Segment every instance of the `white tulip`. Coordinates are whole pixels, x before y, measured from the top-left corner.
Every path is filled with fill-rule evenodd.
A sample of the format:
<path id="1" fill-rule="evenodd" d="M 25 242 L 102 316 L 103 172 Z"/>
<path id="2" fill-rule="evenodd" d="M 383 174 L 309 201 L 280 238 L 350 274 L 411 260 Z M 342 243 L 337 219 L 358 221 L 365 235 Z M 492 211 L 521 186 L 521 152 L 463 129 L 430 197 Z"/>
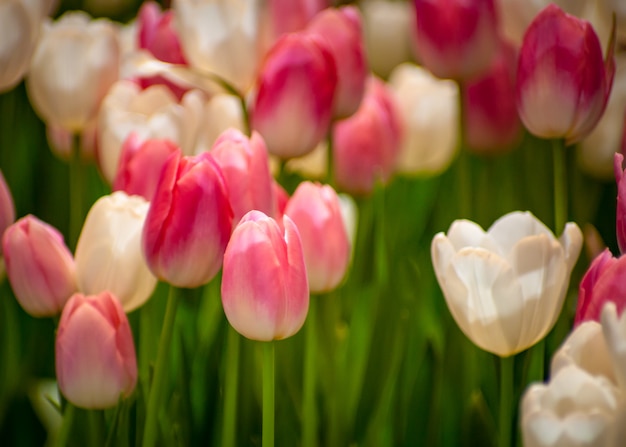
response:
<path id="1" fill-rule="evenodd" d="M 601 316 L 602 327 L 610 355 L 612 359 L 617 382 L 623 390 L 626 390 L 626 315 L 623 314 L 618 318 L 617 309 L 615 303 L 609 301 L 604 305 Z"/>

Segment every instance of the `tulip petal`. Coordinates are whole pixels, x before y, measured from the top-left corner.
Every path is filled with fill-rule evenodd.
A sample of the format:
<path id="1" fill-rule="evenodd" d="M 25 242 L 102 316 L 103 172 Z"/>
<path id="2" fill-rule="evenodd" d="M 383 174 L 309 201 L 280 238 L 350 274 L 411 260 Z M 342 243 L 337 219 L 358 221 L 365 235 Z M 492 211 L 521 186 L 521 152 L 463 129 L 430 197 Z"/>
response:
<path id="1" fill-rule="evenodd" d="M 601 320 L 603 331 L 613 362 L 616 377 L 618 382 L 623 389 L 626 385 L 626 318 L 623 313 L 621 318 L 618 317 L 616 303 L 608 302 L 604 307 L 602 311 Z"/>

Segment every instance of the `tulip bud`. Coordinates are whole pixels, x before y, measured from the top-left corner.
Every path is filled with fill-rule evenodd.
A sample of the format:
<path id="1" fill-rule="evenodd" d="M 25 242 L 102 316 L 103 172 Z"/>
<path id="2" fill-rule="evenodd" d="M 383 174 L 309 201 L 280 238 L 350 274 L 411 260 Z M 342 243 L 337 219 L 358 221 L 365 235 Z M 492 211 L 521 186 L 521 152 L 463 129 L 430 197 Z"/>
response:
<path id="1" fill-rule="evenodd" d="M 385 84 L 377 78 L 371 77 L 368 82 L 366 93 L 359 109 L 354 115 L 337 123 L 333 130 L 333 142 L 334 176 L 338 187 L 348 192 L 356 194 L 367 194 L 371 193 L 377 181 L 385 182 L 389 180 L 394 169 L 401 142 L 401 123 L 395 98 Z"/>
<path id="2" fill-rule="evenodd" d="M 98 295 L 86 296 L 78 293 L 72 296 L 63 309 L 56 337 L 56 374 L 60 390 L 67 399 L 76 406 L 89 409 L 101 409 L 115 406 L 121 397 L 128 397 L 134 390 L 137 379 L 137 370 L 134 344 L 131 330 L 126 316 L 117 298 L 106 290 Z"/>
<path id="3" fill-rule="evenodd" d="M 57 124 L 72 132 L 80 132 L 88 122 L 95 118 L 101 103 L 109 88 L 117 79 L 120 60 L 120 47 L 115 29 L 111 22 L 101 19 L 92 21 L 87 14 L 79 12 L 70 12 L 61 17 L 58 21 L 45 25 L 33 57 L 27 80 L 27 86 L 29 97 L 35 109 L 44 121 Z"/>
<path id="4" fill-rule="evenodd" d="M 275 200 L 273 195 L 272 180 L 269 169 L 267 149 L 263 140 L 255 131 L 249 139 L 238 130 L 229 129 L 220 136 L 213 147 L 211 154 L 220 167 L 227 185 L 229 198 L 234 215 L 233 220 L 237 223 L 249 210 L 258 210 L 270 216 L 275 215 Z"/>
<path id="5" fill-rule="evenodd" d="M 337 81 L 337 74 L 333 57 L 325 44 L 317 38 L 301 33 L 284 35 L 268 53 L 258 79 L 258 88 L 251 112 L 252 127 L 259 132 L 266 142 L 269 152 L 282 158 L 288 158 L 300 156 L 312 151 L 327 133 L 332 115 L 333 102 Z"/>
<path id="6" fill-rule="evenodd" d="M 615 153 L 614 160 L 614 169 L 618 192 L 616 210 L 616 232 L 618 245 L 621 253 L 626 253 L 626 176 L 624 175 L 626 171 L 623 168 L 623 162 L 624 156 L 620 153 Z"/>
<path id="7" fill-rule="evenodd" d="M 311 19 L 320 11 L 328 6 L 328 0 L 267 0 L 267 31 L 271 44 L 283 34 L 295 32 L 303 30 Z"/>
<path id="8" fill-rule="evenodd" d="M 474 0 L 469 2 L 464 0 L 414 0 L 417 23 L 415 44 L 418 56 L 424 66 L 439 78 L 449 78 L 461 81 L 466 81 L 484 72 L 489 66 L 497 50 L 498 39 L 495 0 Z"/>
<path id="9" fill-rule="evenodd" d="M 333 108 L 333 116 L 340 119 L 350 116 L 356 112 L 363 97 L 367 78 L 369 73 L 363 41 L 361 18 L 357 8 L 353 6 L 348 6 L 337 9 L 328 8 L 316 15 L 307 28 L 309 34 L 317 36 L 325 41 L 336 63 L 337 75 L 337 83 Z"/>
<path id="10" fill-rule="evenodd" d="M 245 337 L 256 340 L 267 341 L 286 338 L 296 333 L 303 325 L 308 311 L 309 301 L 309 292 L 301 242 L 297 227 L 289 217 L 284 217 L 284 234 L 275 220 L 258 211 L 250 211 L 242 219 L 233 232 L 225 254 L 221 290 L 223 307 L 230 324 Z"/>
<path id="11" fill-rule="evenodd" d="M 550 4 L 533 21 L 526 32 L 520 53 L 517 74 L 516 101 L 521 120 L 531 133 L 542 138 L 565 138 L 567 144 L 575 143 L 589 133 L 595 126 L 604 112 L 612 86 L 616 63 L 613 55 L 614 33 L 604 61 L 599 40 L 590 23 L 562 11 L 558 6 Z"/>
<path id="12" fill-rule="evenodd" d="M 167 139 L 149 139 L 145 141 L 141 141 L 137 134 L 133 133 L 124 141 L 119 165 L 113 185 L 113 190 L 125 192 L 129 195 L 139 195 L 149 201 L 154 194 L 161 171 L 168 157 L 178 149 L 176 145 Z"/>
<path id="13" fill-rule="evenodd" d="M 126 312 L 130 312 L 144 304 L 151 295 L 156 285 L 156 279 L 148 268 L 141 249 L 141 236 L 149 205 L 147 201 L 138 196 L 129 196 L 123 192 L 118 191 L 95 202 L 87 216 L 77 244 L 75 256 L 77 277 L 79 289 L 82 293 L 93 295 L 108 290 L 120 300 Z"/>
<path id="14" fill-rule="evenodd" d="M 15 208 L 10 190 L 0 169 L 0 240 L 5 231 L 15 220 Z M 3 251 L 2 247 L 0 245 L 0 257 L 2 257 Z"/>
<path id="15" fill-rule="evenodd" d="M 322 293 L 330 291 L 336 288 L 344 277 L 350 260 L 350 244 L 342 216 L 341 208 L 337 194 L 330 186 L 317 184 L 307 181 L 301 183 L 289 200 L 284 213 L 291 218 L 297 227 L 301 238 L 310 291 L 314 293 Z"/>
<path id="16" fill-rule="evenodd" d="M 227 187 L 219 167 L 209 152 L 195 156 L 181 156 L 179 151 L 168 158 L 161 174 L 156 191 L 151 201 L 143 232 L 142 242 L 144 255 L 151 270 L 158 278 L 178 287 L 194 288 L 207 283 L 216 275 L 221 266 L 224 252 L 231 233 L 233 213 L 228 198 Z"/>
<path id="17" fill-rule="evenodd" d="M 2 242 L 7 274 L 16 298 L 25 311 L 35 317 L 53 316 L 59 313 L 66 302 L 77 289 L 74 259 L 64 243 L 62 235 L 56 229 L 30 215 L 21 219 L 6 229 Z"/>

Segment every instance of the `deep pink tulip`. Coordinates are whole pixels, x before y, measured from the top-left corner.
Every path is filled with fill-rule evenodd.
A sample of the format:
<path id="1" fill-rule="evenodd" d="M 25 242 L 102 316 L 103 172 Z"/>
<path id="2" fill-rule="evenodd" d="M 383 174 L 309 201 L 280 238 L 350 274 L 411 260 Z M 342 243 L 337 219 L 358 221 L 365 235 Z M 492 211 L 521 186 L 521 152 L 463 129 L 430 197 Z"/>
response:
<path id="1" fill-rule="evenodd" d="M 283 34 L 300 31 L 304 29 L 310 20 L 320 11 L 328 6 L 328 0 L 268 0 L 267 4 L 269 33 L 271 38 L 276 39 Z"/>
<path id="2" fill-rule="evenodd" d="M 340 203 L 337 194 L 332 187 L 307 181 L 301 183 L 289 200 L 284 213 L 291 218 L 298 228 L 301 238 L 310 291 L 314 293 L 321 293 L 330 291 L 336 288 L 344 278 L 350 258 L 350 244 L 342 216 Z"/>
<path id="3" fill-rule="evenodd" d="M 308 33 L 318 36 L 326 42 L 335 60 L 337 71 L 337 85 L 333 108 L 333 114 L 335 118 L 345 118 L 356 112 L 364 94 L 366 82 L 369 72 L 366 56 L 362 28 L 362 20 L 358 9 L 353 6 L 348 6 L 337 9 L 333 8 L 325 9 L 315 16 L 307 28 Z"/>
<path id="4" fill-rule="evenodd" d="M 496 11 L 494 0 L 414 0 L 416 16 L 416 40 L 415 45 L 418 57 L 426 68 L 438 77 L 466 81 L 481 74 L 488 68 L 497 50 L 498 37 Z"/>
<path id="5" fill-rule="evenodd" d="M 520 53 L 517 74 L 516 101 L 521 120 L 531 133 L 542 138 L 565 138 L 567 144 L 575 143 L 589 133 L 595 126 L 604 112 L 612 86 L 615 72 L 614 47 L 614 32 L 604 61 L 599 39 L 589 22 L 566 13 L 553 3 L 539 13 L 526 31 Z"/>
<path id="6" fill-rule="evenodd" d="M 77 285 L 74 260 L 59 231 L 29 214 L 6 229 L 2 239 L 2 243 L 8 277 L 17 300 L 25 311 L 35 317 L 53 316 L 60 313 L 65 303 L 77 290 Z"/>
<path id="7" fill-rule="evenodd" d="M 591 320 L 600 322 L 600 318 L 603 307 L 608 302 L 614 302 L 617 306 L 619 314 L 626 306 L 626 257 L 614 258 L 609 249 L 605 249 L 602 253 L 595 258 L 580 282 L 578 301 L 575 319 L 575 325 Z"/>
<path id="8" fill-rule="evenodd" d="M 338 187 L 348 192 L 356 194 L 369 194 L 377 181 L 385 182 L 391 177 L 398 154 L 402 130 L 401 119 L 393 96 L 385 84 L 377 78 L 371 77 L 368 82 L 365 96 L 358 111 L 352 116 L 337 123 L 333 131 L 333 142 L 334 176 Z"/>
<path id="9" fill-rule="evenodd" d="M 131 330 L 126 316 L 117 298 L 106 290 L 98 295 L 87 296 L 78 293 L 72 296 L 63 309 L 56 337 L 56 374 L 60 390 L 69 401 L 79 407 L 91 409 L 101 409 L 115 406 L 121 397 L 128 397 L 134 390 L 137 379 L 137 370 L 134 344 Z"/>
<path id="10" fill-rule="evenodd" d="M 265 141 L 269 152 L 283 158 L 297 157 L 312 151 L 327 133 L 332 115 L 333 101 L 337 83 L 337 74 L 333 57 L 327 46 L 318 38 L 303 33 L 287 34 L 280 38 L 268 53 L 257 81 L 257 91 L 251 111 L 252 127 L 259 132 Z"/>
<path id="11" fill-rule="evenodd" d="M 283 217 L 284 233 L 275 220 L 258 211 L 250 211 L 242 219 L 233 232 L 225 254 L 221 290 L 223 307 L 230 324 L 241 334 L 250 339 L 265 341 L 283 339 L 295 334 L 303 325 L 308 311 L 309 301 L 309 291 L 301 241 L 297 227 L 288 216 Z"/>
<path id="12" fill-rule="evenodd" d="M 503 41 L 500 46 L 500 50 L 485 73 L 475 80 L 470 81 L 462 87 L 465 115 L 464 123 L 466 143 L 473 152 L 484 154 L 501 152 L 514 146 L 521 136 L 522 129 L 515 102 L 515 80 L 517 64 L 517 51 L 513 46 Z"/>
<path id="13" fill-rule="evenodd" d="M 227 187 L 219 166 L 208 152 L 192 157 L 184 156 L 178 151 L 168 158 L 162 172 L 146 218 L 142 238 L 143 251 L 149 267 L 157 277 L 175 286 L 193 288 L 207 283 L 215 276 L 221 267 L 224 251 L 232 229 L 232 212 L 227 193 Z"/>
<path id="14" fill-rule="evenodd" d="M 621 253 L 624 254 L 626 251 L 626 178 L 623 166 L 624 155 L 620 153 L 616 153 L 614 157 L 614 164 L 615 176 L 617 184 L 618 192 L 616 210 L 616 233 L 618 245 Z"/>
<path id="15" fill-rule="evenodd" d="M 4 232 L 15 220 L 15 208 L 11 192 L 6 182 L 1 170 L 0 171 L 0 240 Z M 1 244 L 0 245 L 0 257 L 2 257 L 3 251 Z"/>
<path id="16" fill-rule="evenodd" d="M 150 139 L 143 141 L 136 133 L 132 133 L 126 139 L 123 144 L 117 172 L 113 184 L 113 191 L 123 191 L 130 195 L 139 195 L 150 201 L 155 192 L 161 171 L 169 156 L 178 150 L 177 145 L 169 140 L 165 139 Z"/>
<path id="17" fill-rule="evenodd" d="M 221 134 L 214 144 L 211 153 L 222 170 L 228 189 L 229 198 L 234 215 L 233 219 L 236 224 L 249 211 L 255 209 L 261 211 L 270 216 L 274 216 L 276 207 L 272 183 L 273 179 L 270 173 L 267 149 L 261 136 L 255 131 L 249 139 L 237 129 L 229 129 Z"/>

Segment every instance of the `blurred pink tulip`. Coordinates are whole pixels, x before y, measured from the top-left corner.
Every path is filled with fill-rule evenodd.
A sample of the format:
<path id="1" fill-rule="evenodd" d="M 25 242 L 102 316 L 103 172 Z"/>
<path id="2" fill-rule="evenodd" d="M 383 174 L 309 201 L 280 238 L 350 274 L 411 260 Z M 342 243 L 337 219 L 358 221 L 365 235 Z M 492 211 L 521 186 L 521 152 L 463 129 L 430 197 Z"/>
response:
<path id="1" fill-rule="evenodd" d="M 333 101 L 337 83 L 337 74 L 333 57 L 327 46 L 318 38 L 302 33 L 284 35 L 268 53 L 257 81 L 258 87 L 251 111 L 252 127 L 259 132 L 265 141 L 269 152 L 282 158 L 288 158 L 300 156 L 312 151 L 327 133 L 332 115 Z"/>
<path id="2" fill-rule="evenodd" d="M 134 344 L 131 330 L 126 316 L 117 298 L 106 290 L 98 295 L 87 296 L 77 293 L 68 301 L 61 316 L 56 338 L 56 374 L 60 390 L 67 399 L 76 406 L 89 409 L 101 409 L 115 406 L 121 397 L 128 397 L 134 390 L 137 379 L 137 370 Z"/>
<path id="3" fill-rule="evenodd" d="M 309 284 L 310 292 L 317 293 L 328 292 L 336 288 L 344 278 L 350 258 L 350 244 L 342 216 L 340 204 L 337 194 L 330 186 L 318 184 L 307 181 L 301 183 L 289 200 L 284 213 L 291 218 L 296 225 L 300 234 Z"/>
<path id="4" fill-rule="evenodd" d="M 397 109 L 394 97 L 386 85 L 379 79 L 371 77 L 368 82 L 365 96 L 358 111 L 351 117 L 338 122 L 334 128 L 333 137 L 334 177 L 339 188 L 354 194 L 369 194 L 373 189 L 377 181 L 386 182 L 392 174 L 400 146 L 402 129 L 401 118 Z"/>
<path id="5" fill-rule="evenodd" d="M 275 220 L 258 211 L 250 211 L 242 219 L 233 232 L 225 254 L 221 289 L 224 311 L 231 325 L 244 336 L 250 339 L 264 341 L 283 339 L 295 334 L 303 325 L 308 311 L 309 301 L 309 290 L 300 237 L 296 226 L 288 216 L 284 218 L 284 234 Z"/>
<path id="6" fill-rule="evenodd" d="M 2 239 L 3 251 L 5 259 L 7 274 L 16 298 L 24 310 L 31 315 L 36 317 L 53 316 L 58 314 L 72 294 L 78 290 L 77 286 L 74 260 L 59 231 L 29 214 L 7 228 Z"/>
<path id="7" fill-rule="evenodd" d="M 416 50 L 419 58 L 425 67 L 438 77 L 466 81 L 481 74 L 488 68 L 496 52 L 498 43 L 496 9 L 494 0 L 414 0 L 416 16 Z"/>
<path id="8" fill-rule="evenodd" d="M 150 139 L 143 141 L 137 134 L 132 133 L 124 142 L 117 172 L 113 185 L 113 191 L 123 191 L 130 195 L 139 195 L 150 201 L 157 187 L 157 183 L 163 167 L 169 156 L 178 150 L 177 145 L 166 139 Z"/>
<path id="9" fill-rule="evenodd" d="M 544 138 L 565 138 L 567 144 L 575 143 L 592 131 L 604 112 L 612 86 L 615 72 L 614 47 L 614 31 L 604 62 L 599 39 L 589 22 L 565 13 L 556 5 L 550 4 L 537 15 L 525 33 L 518 63 L 516 97 L 518 112 L 523 123 L 532 134 Z"/>
<path id="10" fill-rule="evenodd" d="M 15 208 L 11 192 L 6 182 L 1 170 L 0 171 L 0 241 L 4 232 L 15 220 Z M 0 243 L 0 258 L 3 253 L 2 247 Z"/>
<path id="11" fill-rule="evenodd" d="M 626 178 L 623 166 L 624 155 L 620 153 L 615 153 L 614 162 L 615 180 L 616 178 L 618 192 L 616 210 L 616 232 L 617 240 L 620 251 L 622 254 L 626 252 Z"/>
<path id="12" fill-rule="evenodd" d="M 157 277 L 175 286 L 192 288 L 208 283 L 217 273 L 222 265 L 223 255 L 231 233 L 233 213 L 228 198 L 227 187 L 220 169 L 210 153 L 203 153 L 197 156 L 181 156 L 179 151 L 169 157 L 164 166 L 144 225 L 142 242 L 144 254 L 150 268 Z"/>
<path id="13" fill-rule="evenodd" d="M 282 34 L 295 32 L 303 30 L 311 19 L 320 11 L 328 6 L 328 0 L 268 0 L 267 4 L 269 33 L 273 41 L 281 36 Z"/>
<path id="14" fill-rule="evenodd" d="M 248 138 L 237 129 L 229 129 L 222 133 L 213 146 L 211 153 L 222 171 L 228 188 L 228 193 L 234 216 L 233 219 L 236 224 L 249 211 L 256 209 L 270 216 L 275 216 L 275 201 L 268 161 L 268 154 L 263 140 L 257 132 L 253 132 L 252 137 Z"/>
<path id="15" fill-rule="evenodd" d="M 365 51 L 361 16 L 358 9 L 353 6 L 348 6 L 337 9 L 333 8 L 325 9 L 315 16 L 307 28 L 308 33 L 317 36 L 325 41 L 335 60 L 337 71 L 337 85 L 333 108 L 333 114 L 335 118 L 345 118 L 355 113 L 359 106 L 364 94 L 366 82 L 369 72 Z"/>

